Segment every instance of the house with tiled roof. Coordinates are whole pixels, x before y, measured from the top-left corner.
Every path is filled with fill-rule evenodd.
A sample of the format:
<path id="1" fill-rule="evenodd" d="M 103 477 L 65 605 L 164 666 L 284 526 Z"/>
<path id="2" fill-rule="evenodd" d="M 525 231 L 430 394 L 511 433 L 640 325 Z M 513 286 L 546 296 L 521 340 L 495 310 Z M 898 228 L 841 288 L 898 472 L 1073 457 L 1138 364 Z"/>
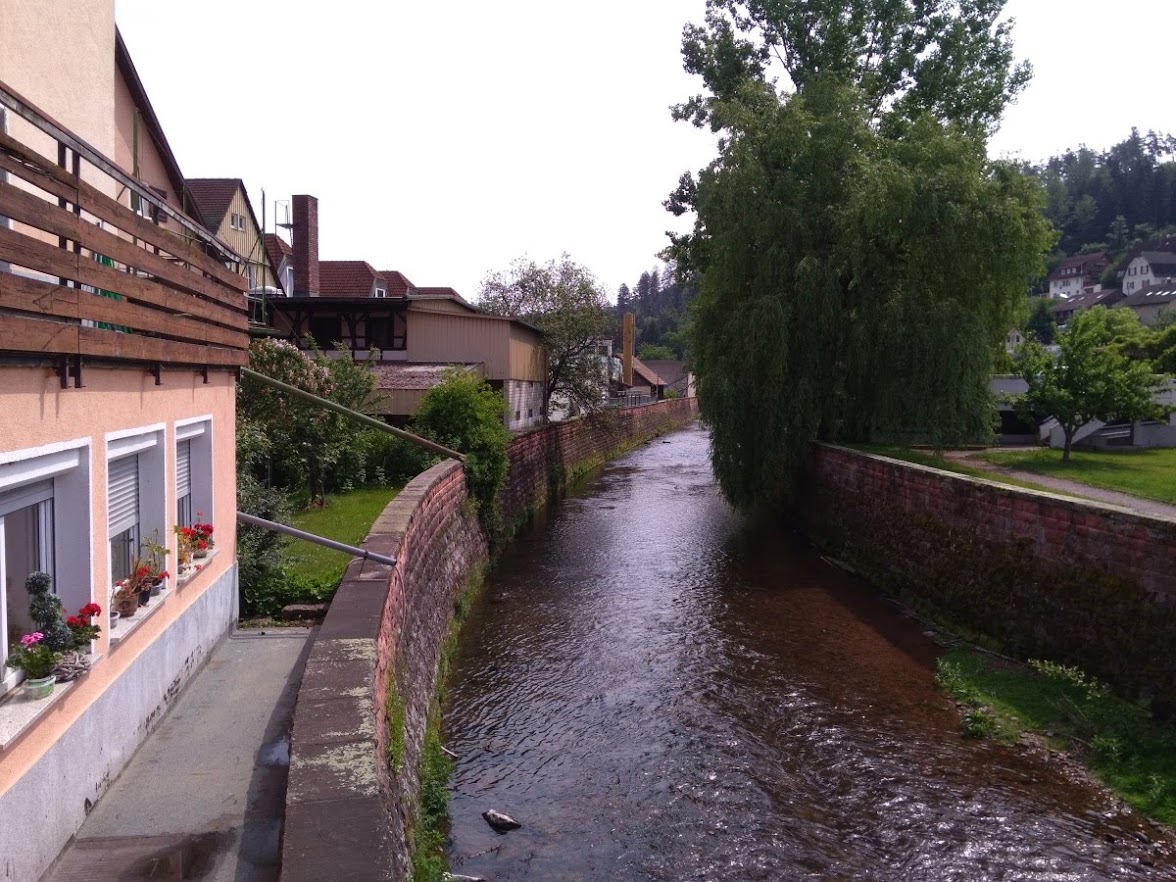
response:
<path id="1" fill-rule="evenodd" d="M 1159 317 L 1161 313 L 1176 308 L 1176 283 L 1170 280 L 1159 284 L 1150 285 L 1134 291 L 1127 295 L 1118 305 L 1123 307 L 1132 309 L 1143 323 L 1150 323 Z"/>
<path id="2" fill-rule="evenodd" d="M 273 291 L 280 289 L 278 272 L 272 263 L 257 219 L 242 180 L 238 178 L 188 178 L 185 182 L 185 191 L 188 204 L 193 205 L 209 229 L 245 259 L 244 269 L 247 279 L 247 287 L 251 292 L 266 289 Z"/>
<path id="3" fill-rule="evenodd" d="M 5 421 L 0 436 L 0 870 L 8 880 L 40 880 L 171 705 L 235 622 L 237 605 L 235 437 L 237 372 L 248 360 L 248 321 L 240 256 L 182 208 L 183 179 L 114 22 L 114 3 L 1 2 L 0 131 L 5 132 L 0 183 L 0 395 Z M 29 578 L 49 587 L 68 615 L 85 617 L 98 628 L 91 634 L 55 633 L 30 606 Z M 181 566 L 177 527 L 191 527 L 195 519 L 215 525 L 216 543 L 200 566 Z M 25 637 L 68 654 L 50 676 L 9 664 Z M 112 873 L 92 865 L 91 876 L 111 878 Z"/>
<path id="4" fill-rule="evenodd" d="M 1098 288 L 1101 275 L 1110 264 L 1111 260 L 1107 252 L 1101 251 L 1094 253 L 1065 258 L 1049 276 L 1049 297 L 1057 299 L 1074 297 Z"/>
<path id="5" fill-rule="evenodd" d="M 271 266 L 275 273 L 279 288 L 286 297 L 293 294 L 293 251 L 290 245 L 276 233 L 264 233 L 263 242 Z"/>
<path id="6" fill-rule="evenodd" d="M 1128 296 L 1159 283 L 1170 283 L 1176 280 L 1176 251 L 1145 250 L 1129 258 L 1123 269 L 1123 290 Z"/>
<path id="7" fill-rule="evenodd" d="M 293 218 L 293 296 L 271 302 L 275 330 L 301 347 L 342 348 L 358 360 L 374 361 L 381 396 L 380 413 L 392 422 L 402 423 L 412 417 L 423 393 L 438 382 L 446 366 L 459 365 L 478 374 L 503 392 L 508 401 L 507 428 L 520 429 L 541 425 L 546 419 L 546 356 L 540 332 L 520 320 L 481 313 L 451 287 L 417 287 L 400 271 L 376 271 L 367 260 L 320 260 L 318 256 L 318 202 L 313 196 L 297 195 L 292 198 Z"/>
<path id="8" fill-rule="evenodd" d="M 1051 304 L 1051 311 L 1055 324 L 1059 327 L 1064 326 L 1077 312 L 1097 306 L 1112 307 L 1122 302 L 1126 295 L 1118 289 L 1098 289 L 1065 299 L 1059 299 Z"/>

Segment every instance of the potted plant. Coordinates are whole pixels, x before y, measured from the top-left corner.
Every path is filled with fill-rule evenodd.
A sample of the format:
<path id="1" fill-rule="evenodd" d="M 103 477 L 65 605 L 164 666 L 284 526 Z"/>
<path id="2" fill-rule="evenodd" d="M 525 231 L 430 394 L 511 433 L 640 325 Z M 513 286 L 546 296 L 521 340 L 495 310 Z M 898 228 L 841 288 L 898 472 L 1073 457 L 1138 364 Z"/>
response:
<path id="1" fill-rule="evenodd" d="M 178 564 L 181 576 L 190 566 L 192 559 L 194 540 L 194 531 L 189 527 L 177 525 L 173 528 L 177 537 Z"/>
<path id="2" fill-rule="evenodd" d="M 119 614 L 120 618 L 126 619 L 134 616 L 144 597 L 149 601 L 151 585 L 149 579 L 151 575 L 150 568 L 136 558 L 132 564 L 132 572 L 128 577 L 115 584 L 113 594 L 113 605 Z"/>
<path id="3" fill-rule="evenodd" d="M 38 631 L 21 637 L 19 645 L 12 646 L 7 661 L 8 666 L 21 670 L 25 675 L 23 686 L 26 695 L 32 699 L 42 699 L 51 694 L 56 680 L 53 671 L 61 657 L 61 653 L 50 648 L 43 632 Z"/>
<path id="4" fill-rule="evenodd" d="M 96 639 L 101 629 L 93 620 L 101 615 L 102 609 L 98 604 L 90 603 L 80 608 L 77 615 L 68 617 L 66 622 L 73 636 L 72 648 L 77 651 L 88 652 L 90 642 Z"/>
<path id="5" fill-rule="evenodd" d="M 196 522 L 192 525 L 194 553 L 195 558 L 205 558 L 214 545 L 213 535 L 214 529 L 212 523 L 201 522 L 202 512 L 197 511 Z"/>
<path id="6" fill-rule="evenodd" d="M 153 531 L 150 537 L 144 539 L 140 544 L 141 549 L 145 555 L 145 561 L 150 570 L 150 583 L 149 596 L 157 596 L 164 587 L 169 574 L 164 568 L 166 558 L 170 551 L 166 546 L 159 543 L 158 538 L 158 531 Z"/>

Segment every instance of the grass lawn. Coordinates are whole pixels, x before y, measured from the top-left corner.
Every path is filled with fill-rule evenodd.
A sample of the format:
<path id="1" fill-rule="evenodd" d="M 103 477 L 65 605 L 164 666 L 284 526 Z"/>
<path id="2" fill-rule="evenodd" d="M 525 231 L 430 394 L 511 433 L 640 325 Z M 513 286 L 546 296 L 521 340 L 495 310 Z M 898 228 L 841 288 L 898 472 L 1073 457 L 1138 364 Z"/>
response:
<path id="1" fill-rule="evenodd" d="M 1171 504 L 1176 504 L 1176 447 L 1127 451 L 1072 451 L 1070 463 L 1061 462 L 1061 450 L 1043 449 L 983 454 L 983 458 L 998 465 L 1039 474 L 1065 478 L 1098 487 L 1122 492 Z"/>
<path id="2" fill-rule="evenodd" d="M 968 465 L 958 460 L 950 460 L 926 450 L 918 450 L 892 445 L 868 444 L 850 444 L 844 445 L 864 452 L 888 457 L 968 476 L 982 478 L 996 482 L 1029 489 L 1056 493 L 1057 492 L 1038 484 L 1018 479 L 979 467 Z"/>
<path id="3" fill-rule="evenodd" d="M 308 509 L 293 516 L 292 526 L 328 538 L 358 546 L 367 535 L 374 521 L 397 493 L 396 488 L 363 488 L 346 494 L 329 497 L 325 507 Z M 334 590 L 351 558 L 348 554 L 300 540 L 293 540 L 284 555 L 288 573 L 297 579 L 320 584 Z"/>
<path id="4" fill-rule="evenodd" d="M 1135 808 L 1168 826 L 1176 826 L 1176 728 L 1155 723 L 1144 706 L 1123 700 L 1075 668 L 1046 663 L 1016 664 L 962 647 L 954 648 L 939 660 L 936 681 L 963 706 L 962 729 L 964 736 L 977 738 L 992 737 L 1013 743 L 1025 732 L 1035 733 L 1077 757 L 1104 783 Z"/>

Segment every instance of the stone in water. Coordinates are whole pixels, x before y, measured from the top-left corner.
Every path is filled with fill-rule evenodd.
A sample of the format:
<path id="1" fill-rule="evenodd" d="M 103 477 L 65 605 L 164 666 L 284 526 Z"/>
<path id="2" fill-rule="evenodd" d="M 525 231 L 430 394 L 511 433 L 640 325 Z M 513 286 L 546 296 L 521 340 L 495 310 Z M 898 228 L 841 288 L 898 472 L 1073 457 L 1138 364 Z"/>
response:
<path id="1" fill-rule="evenodd" d="M 482 816 L 493 829 L 501 834 L 521 827 L 521 824 L 511 817 L 494 809 L 490 809 L 482 813 Z"/>

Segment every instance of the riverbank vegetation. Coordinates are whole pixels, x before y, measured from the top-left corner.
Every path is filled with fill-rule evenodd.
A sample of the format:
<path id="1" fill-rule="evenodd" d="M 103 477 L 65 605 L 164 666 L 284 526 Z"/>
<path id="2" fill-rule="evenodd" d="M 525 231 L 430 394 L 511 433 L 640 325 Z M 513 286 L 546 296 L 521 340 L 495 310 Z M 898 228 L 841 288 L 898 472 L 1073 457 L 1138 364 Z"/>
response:
<path id="1" fill-rule="evenodd" d="M 958 474 L 979 478 L 1022 488 L 1055 493 L 1059 492 L 1042 485 L 1020 479 L 958 459 L 947 457 L 930 449 L 920 449 L 895 445 L 877 444 L 848 444 L 847 446 L 861 451 L 930 467 Z"/>
<path id="2" fill-rule="evenodd" d="M 938 662 L 936 680 L 961 706 L 963 735 L 976 738 L 993 737 L 1012 744 L 1030 738 L 1040 738 L 1052 749 L 1066 752 L 1086 765 L 1096 777 L 1133 807 L 1168 826 L 1176 826 L 1176 725 L 1156 722 L 1145 702 L 1130 702 L 1113 694 L 1108 687 L 1073 667 L 1033 660 L 1026 665 L 961 646 L 949 650 Z"/>
<path id="3" fill-rule="evenodd" d="M 1029 66 L 1014 63 L 1009 21 L 1001 19 L 1003 3 L 945 5 L 867 0 L 786 4 L 717 0 L 709 5 L 705 24 L 687 27 L 682 47 L 687 71 L 702 77 L 705 91 L 674 109 L 677 117 L 720 134 L 718 158 L 696 176 L 686 173 L 666 204 L 674 214 L 697 216 L 692 234 L 673 236 L 668 253 L 682 277 L 698 284 L 691 341 L 701 413 L 711 426 L 713 468 L 726 497 L 742 508 L 778 504 L 791 496 L 793 473 L 811 440 L 921 439 L 936 446 L 973 442 L 992 431 L 988 385 L 999 343 L 1025 310 L 1025 280 L 1039 275 L 1054 238 L 1044 217 L 1042 185 L 1009 164 L 988 160 L 985 146 L 1005 107 L 1029 80 Z"/>
<path id="4" fill-rule="evenodd" d="M 425 468 L 431 456 L 416 446 L 292 396 L 246 375 L 237 388 L 237 506 L 240 511 L 280 523 L 306 525 L 321 519 L 338 521 L 339 536 L 325 529 L 326 536 L 344 541 L 362 540 L 379 510 L 371 512 L 375 497 L 390 500 L 394 489 Z M 332 594 L 343 571 L 335 552 L 323 551 L 325 557 L 293 545 L 291 540 L 260 527 L 240 525 L 237 530 L 241 610 L 244 616 L 273 616 L 287 603 L 318 602 Z M 373 402 L 376 381 L 369 366 L 346 357 L 331 358 L 316 349 L 308 355 L 287 342 L 264 339 L 250 344 L 250 366 L 258 372 L 363 413 Z M 348 497 L 354 490 L 367 488 L 373 496 Z M 302 528 L 318 533 L 313 525 Z"/>
<path id="5" fill-rule="evenodd" d="M 1032 473 L 1063 478 L 1106 489 L 1117 491 L 1176 505 L 1176 448 L 1162 448 L 1122 451 L 1073 451 L 1067 464 L 1058 450 L 1036 448 L 1022 451 L 986 452 L 978 456 L 996 465 Z"/>

